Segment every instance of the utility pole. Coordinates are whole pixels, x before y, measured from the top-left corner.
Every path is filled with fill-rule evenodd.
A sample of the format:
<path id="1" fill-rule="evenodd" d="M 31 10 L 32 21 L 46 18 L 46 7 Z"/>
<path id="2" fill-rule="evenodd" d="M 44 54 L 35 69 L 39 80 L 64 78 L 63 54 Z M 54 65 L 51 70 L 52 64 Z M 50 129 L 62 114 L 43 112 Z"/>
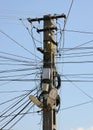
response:
<path id="1" fill-rule="evenodd" d="M 53 20 L 54 19 L 51 19 L 49 15 L 45 16 L 44 17 L 44 42 L 43 40 L 44 46 L 44 57 L 43 70 L 42 83 L 42 87 L 45 92 L 45 96 L 44 94 L 45 97 L 43 101 L 43 106 L 44 104 L 43 111 L 43 130 L 56 130 L 56 120 L 55 105 L 56 105 L 54 102 L 53 106 L 49 107 L 51 106 L 47 106 L 51 104 L 51 102 L 49 103 L 47 103 L 47 99 L 50 91 L 51 91 L 51 89 L 55 87 L 54 84 L 55 84 L 54 81 L 55 83 L 54 76 L 56 71 L 55 68 L 55 55 L 54 57 L 55 53 L 54 55 L 55 51 L 55 46 L 53 42 L 51 41 L 54 41 L 54 29 L 56 29 L 56 27 L 54 27 Z M 57 96 L 57 92 L 56 95 L 54 96 Z"/>
<path id="2" fill-rule="evenodd" d="M 43 66 L 41 82 L 41 93 L 38 99 L 35 98 L 31 96 L 30 99 L 31 100 L 38 106 L 43 109 L 43 130 L 57 130 L 56 125 L 56 110 L 55 112 L 57 105 L 61 104 L 60 103 L 60 98 L 58 94 L 58 88 L 59 88 L 61 84 L 61 80 L 56 69 L 55 62 L 55 47 L 56 47 L 58 43 L 55 42 L 54 37 L 54 31 L 57 30 L 57 27 L 54 26 L 54 19 L 62 18 L 66 18 L 67 17 L 63 14 L 61 15 L 56 15 L 50 16 L 52 15 L 46 15 L 42 18 L 38 18 L 32 19 L 28 18 L 28 20 L 30 23 L 35 21 L 39 21 L 43 20 L 44 22 L 43 27 L 44 25 L 43 29 L 37 29 L 37 31 L 38 33 L 43 32 L 43 49 L 39 48 L 38 49 L 39 51 L 43 53 Z M 56 83 L 56 78 L 58 81 L 57 85 Z"/>

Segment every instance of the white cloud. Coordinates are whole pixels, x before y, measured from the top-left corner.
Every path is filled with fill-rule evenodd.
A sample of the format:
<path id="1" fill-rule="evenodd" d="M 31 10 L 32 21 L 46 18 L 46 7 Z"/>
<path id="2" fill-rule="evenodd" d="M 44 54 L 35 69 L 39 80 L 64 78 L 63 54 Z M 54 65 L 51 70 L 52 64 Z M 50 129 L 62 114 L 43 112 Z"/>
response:
<path id="1" fill-rule="evenodd" d="M 76 129 L 72 128 L 71 130 L 86 130 L 82 127 L 80 127 Z"/>
<path id="2" fill-rule="evenodd" d="M 93 127 L 89 127 L 91 128 L 85 129 L 88 130 L 93 130 Z"/>
<path id="3" fill-rule="evenodd" d="M 81 127 L 76 130 L 83 130 L 85 129 Z"/>
<path id="4" fill-rule="evenodd" d="M 93 130 L 93 126 L 88 128 L 80 127 L 75 129 L 73 128 L 70 130 Z"/>

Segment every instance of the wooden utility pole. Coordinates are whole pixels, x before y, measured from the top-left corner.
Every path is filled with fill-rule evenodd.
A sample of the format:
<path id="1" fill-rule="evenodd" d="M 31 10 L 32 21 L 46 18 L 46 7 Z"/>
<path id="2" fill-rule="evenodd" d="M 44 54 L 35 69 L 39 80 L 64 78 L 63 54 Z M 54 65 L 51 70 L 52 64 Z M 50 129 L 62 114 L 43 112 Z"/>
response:
<path id="1" fill-rule="evenodd" d="M 49 93 L 54 86 L 55 88 L 54 84 L 55 80 L 54 82 L 54 78 L 53 78 L 56 71 L 55 68 L 55 46 L 53 42 L 54 40 L 54 29 L 57 29 L 54 26 L 53 22 L 53 18 L 52 20 L 49 15 L 45 16 L 44 17 L 44 42 L 43 40 L 44 46 L 44 56 L 43 60 L 44 58 L 43 69 L 44 70 L 43 73 L 44 75 L 42 76 L 46 75 L 45 79 L 43 76 L 42 79 L 42 86 L 43 88 L 43 83 L 47 85 L 45 86 L 48 86 L 47 90 L 48 92 L 44 94 L 48 95 L 46 94 L 48 93 L 49 95 Z M 47 99 L 45 98 L 44 97 L 43 106 L 44 104 L 43 111 L 43 130 L 56 130 L 56 117 L 55 108 L 53 108 L 55 104 L 50 108 L 49 107 L 47 103 Z M 48 75 L 49 77 L 46 76 Z M 46 95 L 45 97 L 47 97 Z"/>
<path id="2" fill-rule="evenodd" d="M 67 17 L 64 14 L 60 15 L 56 15 L 50 16 L 52 15 L 46 15 L 42 18 L 38 18 L 32 19 L 28 18 L 28 20 L 30 23 L 35 21 L 39 21 L 43 20 L 44 21 L 44 25 L 43 29 L 37 29 L 37 33 L 38 31 L 39 33 L 43 31 L 43 49 L 39 48 L 37 49 L 43 53 L 43 66 L 41 82 L 41 89 L 42 91 L 38 99 L 38 103 L 36 98 L 34 101 L 32 96 L 30 99 L 40 107 L 42 108 L 43 112 L 43 130 L 57 130 L 56 125 L 56 114 L 55 110 L 59 102 L 58 87 L 59 85 L 60 87 L 60 78 L 57 72 L 55 64 L 55 46 L 57 46 L 57 44 L 54 39 L 54 31 L 57 30 L 57 27 L 54 26 L 54 19 L 62 18 L 66 18 Z M 56 86 L 56 77 L 58 81 L 58 86 Z"/>

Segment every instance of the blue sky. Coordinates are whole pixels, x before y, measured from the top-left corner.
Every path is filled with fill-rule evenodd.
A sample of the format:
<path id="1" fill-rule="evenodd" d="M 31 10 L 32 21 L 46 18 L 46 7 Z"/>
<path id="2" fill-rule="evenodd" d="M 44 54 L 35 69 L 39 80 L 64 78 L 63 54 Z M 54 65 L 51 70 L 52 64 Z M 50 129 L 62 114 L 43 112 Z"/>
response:
<path id="1" fill-rule="evenodd" d="M 31 81 L 27 82 L 26 79 L 37 79 L 41 77 L 38 75 L 41 71 L 40 66 L 41 68 L 41 63 L 42 56 L 35 48 L 39 46 L 42 47 L 42 44 L 35 41 L 35 44 L 32 38 L 27 29 L 31 30 L 32 29 L 34 38 L 42 42 L 43 42 L 42 34 L 37 34 L 36 30 L 30 25 L 27 20 L 28 17 L 33 18 L 39 17 L 43 17 L 43 15 L 50 14 L 61 14 L 63 13 L 67 15 L 69 11 L 72 0 L 58 0 L 60 1 L 54 0 L 48 1 L 40 0 L 15 0 L 17 1 L 9 0 L 2 0 L 0 3 L 0 115 L 3 115 L 0 120 L 0 128 L 2 128 L 8 121 L 12 119 L 11 115 L 18 113 L 25 105 L 24 104 L 29 98 L 29 96 L 26 97 L 22 103 L 9 110 L 9 106 L 11 106 L 20 100 L 19 96 L 25 94 L 30 90 L 32 90 L 37 87 L 35 91 L 30 94 L 34 94 L 37 92 L 40 82 L 41 81 L 34 81 L 36 82 Z M 73 0 L 73 4 L 68 17 L 64 33 L 63 32 L 62 38 L 58 46 L 61 57 L 57 58 L 57 62 L 61 63 L 56 66 L 59 73 L 62 77 L 61 78 L 63 81 L 59 92 L 61 99 L 61 105 L 60 110 L 57 115 L 57 130 L 93 130 L 93 69 L 93 50 L 92 52 L 93 46 L 93 0 Z M 30 109 L 30 114 L 25 114 L 24 118 L 17 123 L 11 130 L 42 130 L 42 113 L 36 113 L 39 109 L 35 106 Z M 58 22 L 57 26 L 62 28 L 63 30 L 64 22 L 61 18 Z M 13 123 L 15 123 L 20 116 L 17 119 L 13 120 L 13 122 L 5 126 L 3 129 L 9 129 Z M 32 26 L 35 26 L 37 28 L 42 28 L 42 23 L 35 22 Z M 60 30 L 55 39 L 59 40 L 61 32 Z M 11 79 L 20 79 L 25 81 L 11 81 Z M 25 113 L 31 106 L 29 105 L 23 112 Z M 2 117 L 11 114 L 6 119 Z M 13 112 L 18 106 L 20 109 Z M 16 100 L 12 98 L 17 97 Z M 63 40 L 64 42 L 64 49 L 63 46 Z M 41 59 L 38 59 L 38 55 Z M 13 99 L 12 101 L 8 101 L 11 99 Z M 64 41 L 63 39 L 63 35 L 64 34 Z M 22 19 L 21 21 L 18 19 Z M 6 112 L 4 115 L 5 110 Z"/>

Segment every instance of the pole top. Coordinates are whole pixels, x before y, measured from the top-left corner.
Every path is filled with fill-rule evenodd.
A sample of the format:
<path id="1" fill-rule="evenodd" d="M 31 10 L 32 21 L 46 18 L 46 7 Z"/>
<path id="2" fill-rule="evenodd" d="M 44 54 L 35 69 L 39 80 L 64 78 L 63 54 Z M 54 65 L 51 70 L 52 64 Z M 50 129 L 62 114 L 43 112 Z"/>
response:
<path id="1" fill-rule="evenodd" d="M 62 18 L 66 19 L 66 15 L 64 14 L 59 15 L 53 14 L 55 15 L 47 14 L 49 15 L 44 15 L 44 17 L 40 18 L 27 18 L 27 20 L 31 23 L 37 21 L 39 22 L 44 20 L 55 19 Z"/>

